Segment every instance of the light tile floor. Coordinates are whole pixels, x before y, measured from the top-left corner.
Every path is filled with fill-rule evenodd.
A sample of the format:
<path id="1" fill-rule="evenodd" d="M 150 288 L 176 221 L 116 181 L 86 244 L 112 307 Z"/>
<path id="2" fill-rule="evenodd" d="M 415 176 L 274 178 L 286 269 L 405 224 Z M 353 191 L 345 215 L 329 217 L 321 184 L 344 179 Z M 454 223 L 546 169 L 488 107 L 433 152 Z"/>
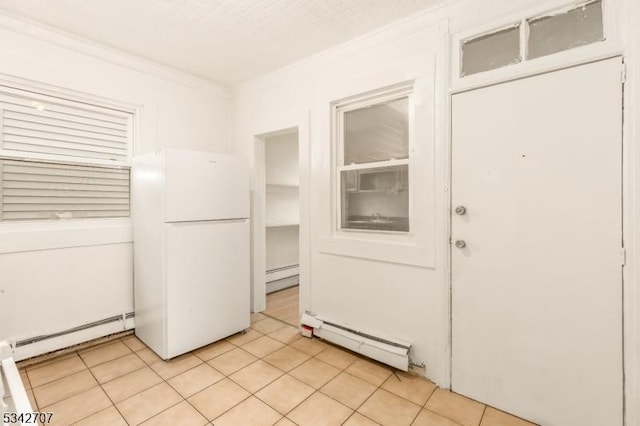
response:
<path id="1" fill-rule="evenodd" d="M 55 412 L 52 424 L 107 425 L 246 425 L 250 426 L 273 425 L 442 425 L 523 426 L 530 423 L 459 395 L 438 388 L 426 379 L 397 371 L 316 339 L 301 338 L 295 327 L 262 314 L 253 314 L 251 329 L 166 362 L 162 360 L 132 334 L 94 347 L 21 368 L 21 374 L 35 410 Z"/>
<path id="2" fill-rule="evenodd" d="M 297 326 L 299 318 L 299 287 L 295 286 L 290 288 L 278 291 L 267 295 L 267 306 L 264 312 L 265 314 L 295 326 Z"/>

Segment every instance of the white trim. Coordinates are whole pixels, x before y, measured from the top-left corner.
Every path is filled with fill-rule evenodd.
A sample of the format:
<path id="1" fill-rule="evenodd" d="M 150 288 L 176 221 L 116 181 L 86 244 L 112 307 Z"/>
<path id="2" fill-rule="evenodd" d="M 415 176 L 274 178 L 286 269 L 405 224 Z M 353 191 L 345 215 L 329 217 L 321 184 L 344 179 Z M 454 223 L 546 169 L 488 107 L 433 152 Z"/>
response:
<path id="1" fill-rule="evenodd" d="M 266 228 L 273 225 L 266 222 L 266 159 L 265 146 L 267 138 L 292 133 L 298 131 L 298 158 L 300 174 L 300 184 L 299 191 L 301 199 L 303 191 L 308 190 L 303 184 L 302 151 L 306 147 L 308 135 L 307 124 L 303 118 L 297 123 L 288 123 L 276 130 L 259 133 L 255 133 L 253 137 L 253 152 L 251 214 L 251 247 L 252 255 L 251 284 L 251 312 L 259 312 L 266 309 L 266 293 L 267 289 L 266 266 Z M 304 255 L 310 253 L 308 239 L 308 218 L 303 218 L 302 198 L 299 203 L 300 209 L 299 259 L 300 281 L 309 277 L 305 273 L 309 267 L 309 263 L 305 262 Z M 303 227 L 307 234 L 303 237 Z M 277 224 L 274 226 L 283 226 L 286 224 Z M 305 136 L 303 140 L 303 131 Z"/>
<path id="2" fill-rule="evenodd" d="M 434 269 L 434 261 L 430 252 L 429 247 L 411 242 L 394 241 L 391 237 L 397 237 L 398 232 L 366 230 L 345 230 L 341 233 L 349 237 L 320 237 L 317 242 L 317 249 L 318 253 L 386 262 Z"/>
<path id="3" fill-rule="evenodd" d="M 624 86 L 623 163 L 623 230 L 624 244 L 627 255 L 627 261 L 623 271 L 624 348 L 625 424 L 629 426 L 640 425 L 640 288 L 640 264 L 638 260 L 640 248 L 640 176 L 640 29 L 639 25 L 640 3 L 636 0 L 623 1 L 623 7 L 616 11 L 620 16 L 621 27 L 626 27 L 627 35 L 624 61 L 627 68 L 627 80 Z"/>
<path id="4" fill-rule="evenodd" d="M 563 60 L 555 55 L 551 55 L 541 58 L 541 62 L 534 67 L 520 67 L 514 70 L 515 66 L 497 69 L 493 76 L 483 76 L 483 78 L 472 81 L 469 79 L 465 84 L 451 85 L 449 90 L 450 94 L 454 94 L 477 89 L 493 85 L 500 84 L 519 79 L 531 77 L 542 74 L 582 65 L 608 59 L 619 56 L 623 56 L 622 50 L 604 50 L 600 52 L 592 52 L 576 55 L 567 55 Z M 577 48 L 566 52 L 571 52 L 582 48 Z"/>
<path id="5" fill-rule="evenodd" d="M 451 218 L 450 213 L 451 200 L 450 196 L 451 180 L 451 113 L 450 109 L 451 99 L 448 89 L 450 81 L 451 43 L 448 19 L 438 24 L 437 41 L 434 103 L 435 123 L 434 153 L 435 181 L 442 183 L 436 186 L 435 203 L 435 249 L 436 281 L 439 285 L 438 307 L 440 311 L 437 315 L 439 333 L 437 337 L 437 347 L 441 348 L 434 364 L 438 367 L 433 370 L 428 370 L 428 376 L 442 388 L 449 389 L 451 385 L 451 294 L 450 253 Z"/>
<path id="6" fill-rule="evenodd" d="M 253 163 L 251 181 L 251 261 L 252 267 L 250 276 L 251 280 L 251 308 L 252 312 L 260 312 L 266 309 L 266 278 L 264 273 L 266 268 L 266 164 L 265 135 L 253 135 Z"/>
<path id="7" fill-rule="evenodd" d="M 53 85 L 4 73 L 0 73 L 0 86 L 7 88 L 11 93 L 13 89 L 30 92 L 37 96 L 42 95 L 59 99 L 63 101 L 72 101 L 98 107 L 101 109 L 111 109 L 116 111 L 134 114 L 141 105 L 90 94 L 71 89 Z"/>
<path id="8" fill-rule="evenodd" d="M 297 117 L 298 125 L 298 145 L 299 167 L 299 193 L 300 213 L 299 236 L 299 316 L 307 310 L 311 310 L 311 288 L 312 284 L 311 277 L 311 268 L 313 255 L 311 234 L 312 224 L 311 220 L 312 214 L 310 206 L 312 197 L 311 186 L 312 164 L 310 140 L 310 131 L 311 113 L 310 109 L 303 109 Z"/>
<path id="9" fill-rule="evenodd" d="M 205 90 L 224 99 L 231 99 L 231 91 L 228 86 L 159 64 L 106 46 L 45 25 L 36 21 L 31 20 L 2 11 L 0 15 L 0 28 L 4 29 L 89 56 L 99 59 L 136 71 L 148 74 L 164 80 L 201 90 Z"/>
<path id="10" fill-rule="evenodd" d="M 132 222 L 129 218 L 123 219 L 116 218 L 112 219 L 90 219 L 34 221 L 5 222 L 0 224 L 0 254 L 14 253 L 38 250 L 60 249 L 76 247 L 100 245 L 129 243 L 133 242 Z"/>
<path id="11" fill-rule="evenodd" d="M 352 164 L 343 166 L 337 166 L 337 171 L 339 172 L 343 171 L 358 170 L 366 170 L 380 168 L 400 166 L 405 165 L 409 165 L 411 159 L 407 158 L 408 159 L 394 159 L 382 161 L 367 163 Z"/>
<path id="12" fill-rule="evenodd" d="M 378 90 L 372 90 L 359 94 L 336 100 L 331 103 L 332 107 L 338 109 L 342 112 L 347 112 L 371 106 L 374 104 L 383 103 L 409 96 L 412 92 L 415 86 L 415 81 L 412 80 L 389 86 L 383 87 Z"/>

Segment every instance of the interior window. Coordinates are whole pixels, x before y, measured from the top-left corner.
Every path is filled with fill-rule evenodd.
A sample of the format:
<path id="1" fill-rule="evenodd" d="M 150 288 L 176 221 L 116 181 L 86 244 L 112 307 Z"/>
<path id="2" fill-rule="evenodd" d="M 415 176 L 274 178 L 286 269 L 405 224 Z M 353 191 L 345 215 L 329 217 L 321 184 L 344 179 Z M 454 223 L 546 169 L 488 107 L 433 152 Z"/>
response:
<path id="1" fill-rule="evenodd" d="M 462 64 L 461 77 L 502 67 L 521 62 L 520 47 L 520 24 L 509 28 L 500 30 L 492 33 L 467 40 L 462 42 Z"/>
<path id="2" fill-rule="evenodd" d="M 344 165 L 358 164 L 397 159 L 403 159 L 408 157 L 408 97 L 389 101 L 367 107 L 345 112 L 344 117 Z"/>
<path id="3" fill-rule="evenodd" d="M 1 86 L 0 91 L 0 207 L 0 222 L 13 221 L 50 220 L 129 217 L 130 213 L 129 202 L 130 185 L 129 168 L 129 154 L 131 150 L 133 114 L 129 111 L 117 110 L 113 107 L 38 93 L 34 90 Z"/>
<path id="4" fill-rule="evenodd" d="M 527 58 L 532 59 L 589 44 L 604 40 L 602 6 L 602 2 L 598 0 L 565 12 L 531 19 L 527 21 L 529 26 L 529 36 L 527 46 Z"/>
<path id="5" fill-rule="evenodd" d="M 460 63 L 458 71 L 460 78 L 524 62 L 556 53 L 605 40 L 602 0 L 590 0 L 580 5 L 554 11 L 543 16 L 524 17 L 511 26 L 463 39 L 459 42 L 459 51 Z"/>
<path id="6" fill-rule="evenodd" d="M 355 108 L 337 106 L 336 111 L 340 129 L 339 142 L 341 157 L 337 171 L 340 183 L 339 212 L 340 216 L 339 225 L 340 229 L 378 231 L 409 232 L 409 120 L 410 96 L 405 92 L 389 99 L 374 99 Z"/>

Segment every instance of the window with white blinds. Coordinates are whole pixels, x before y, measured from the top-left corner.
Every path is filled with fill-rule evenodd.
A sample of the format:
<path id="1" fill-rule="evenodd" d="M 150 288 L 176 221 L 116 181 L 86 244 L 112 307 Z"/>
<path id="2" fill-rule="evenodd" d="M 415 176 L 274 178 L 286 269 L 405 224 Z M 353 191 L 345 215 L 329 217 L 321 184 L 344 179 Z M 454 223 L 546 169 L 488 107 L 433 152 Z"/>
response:
<path id="1" fill-rule="evenodd" d="M 129 216 L 129 195 L 130 191 L 129 158 L 131 147 L 133 114 L 129 111 L 120 110 L 92 102 L 73 100 L 0 85 L 0 221 L 49 220 L 88 218 L 116 218 Z"/>
<path id="2" fill-rule="evenodd" d="M 123 169 L 11 160 L 4 159 L 0 161 L 1 179 L 1 220 L 6 221 L 15 220 L 62 219 L 83 218 L 129 217 L 129 169 Z"/>

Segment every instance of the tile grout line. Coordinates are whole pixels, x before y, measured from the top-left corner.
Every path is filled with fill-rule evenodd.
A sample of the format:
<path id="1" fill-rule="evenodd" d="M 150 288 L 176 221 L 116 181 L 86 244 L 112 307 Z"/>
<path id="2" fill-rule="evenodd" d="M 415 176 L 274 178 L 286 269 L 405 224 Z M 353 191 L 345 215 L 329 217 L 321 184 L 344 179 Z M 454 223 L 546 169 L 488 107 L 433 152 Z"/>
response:
<path id="1" fill-rule="evenodd" d="M 253 364 L 258 361 L 263 359 L 258 357 L 252 362 L 242 367 L 237 370 L 232 372 L 228 375 L 216 369 L 208 362 L 223 355 L 231 351 L 231 350 L 220 354 L 214 357 L 207 361 L 201 360 L 212 368 L 216 371 L 223 375 L 224 379 L 222 379 L 199 391 L 195 394 L 189 397 L 190 398 L 195 395 L 222 381 L 222 380 L 227 379 L 238 386 L 244 390 L 249 391 L 243 387 L 238 383 L 233 380 L 230 376 Z M 250 393 L 250 395 L 243 399 L 239 401 L 239 402 L 220 414 L 215 418 L 211 420 L 201 412 L 186 399 L 185 400 L 200 414 L 211 424 L 218 418 L 224 415 L 231 410 L 248 399 L 252 396 L 255 396 L 255 393 Z M 223 340 L 233 345 L 236 349 L 240 349 L 252 356 L 255 356 L 242 348 L 242 347 L 228 340 L 227 341 L 228 337 Z M 282 375 L 280 376 L 258 390 L 258 391 L 262 389 L 280 378 Z M 248 344 L 256 340 L 262 336 L 256 338 L 244 343 L 244 344 Z M 259 333 L 263 336 L 267 335 L 254 329 L 253 330 Z M 189 352 L 200 359 L 197 355 L 193 354 L 193 351 Z M 256 396 L 256 398 L 263 402 L 261 399 Z M 264 361 L 262 361 L 270 365 L 272 365 Z M 270 405 L 269 407 L 273 409 Z M 274 368 L 278 367 L 273 366 Z M 281 371 L 283 370 L 277 369 Z M 278 411 L 274 409 L 274 411 Z"/>
<path id="2" fill-rule="evenodd" d="M 102 386 L 102 385 L 91 369 L 86 363 L 84 359 L 80 356 L 79 352 L 76 351 L 77 356 L 80 358 L 83 363 L 98 385 L 101 390 L 107 397 L 111 403 L 111 406 L 113 406 L 124 421 L 128 424 L 124 416 L 113 402 L 111 398 Z M 77 421 L 73 423 L 77 423 L 103 410 L 100 410 L 87 416 L 77 420 Z M 115 358 L 118 359 L 120 358 Z"/>
<path id="3" fill-rule="evenodd" d="M 158 374 L 151 366 L 151 364 L 147 364 L 144 360 L 142 360 L 145 365 L 151 369 L 156 375 L 162 379 L 162 382 L 154 385 L 130 397 L 131 398 L 159 384 L 164 383 L 166 384 L 179 395 L 182 400 L 166 408 L 141 422 L 143 423 L 162 414 L 183 402 L 187 403 L 209 423 L 211 422 L 207 417 L 194 406 L 175 388 L 171 384 L 169 380 L 194 369 L 204 364 L 207 365 L 224 376 L 223 372 L 220 372 L 192 352 L 187 352 L 202 362 L 177 374 L 166 379 Z M 198 391 L 196 394 L 221 381 L 222 379 Z M 153 363 L 154 364 L 158 362 L 168 362 L 161 359 Z M 194 396 L 195 394 L 188 397 Z"/>
<path id="4" fill-rule="evenodd" d="M 347 422 L 355 413 L 357 413 L 370 420 L 376 422 L 368 417 L 357 411 L 380 387 L 379 385 L 357 408 L 353 409 L 329 395 L 328 395 L 321 391 L 321 388 L 316 391 L 319 392 L 323 395 L 339 403 L 344 406 L 354 411 L 341 423 L 343 424 Z M 344 373 L 357 378 L 371 384 L 371 383 L 352 375 L 348 372 L 346 370 L 358 361 L 358 357 L 352 354 L 349 354 L 355 357 L 354 361 L 349 364 L 341 370 L 337 375 L 322 386 L 323 387 L 341 374 Z M 321 353 L 327 350 L 331 346 L 327 346 L 324 350 L 319 352 L 314 358 Z"/>
<path id="5" fill-rule="evenodd" d="M 39 412 L 39 405 L 36 398 L 35 393 L 33 390 L 33 387 L 31 383 L 31 380 L 28 374 L 26 367 L 21 371 L 24 371 L 24 375 L 26 379 L 27 383 L 28 381 L 29 390 L 33 396 L 33 400 L 36 406 L 35 408 L 37 412 L 38 410 Z"/>
<path id="6" fill-rule="evenodd" d="M 118 412 L 120 414 L 127 424 L 129 424 L 126 418 L 102 386 L 105 384 L 112 382 L 120 378 L 136 372 L 144 368 L 148 368 L 161 379 L 161 382 L 150 386 L 119 402 L 121 403 L 130 399 L 150 389 L 163 383 L 166 384 L 179 395 L 182 400 L 166 408 L 142 421 L 141 424 L 167 411 L 184 401 L 191 405 L 167 380 L 170 379 L 193 369 L 205 362 L 191 352 L 188 353 L 194 356 L 201 361 L 201 363 L 184 371 L 166 379 L 159 375 L 151 366 L 157 362 L 164 362 L 162 359 L 150 364 L 143 360 L 137 353 L 139 351 L 133 351 L 133 349 L 129 348 L 142 362 L 144 366 L 102 384 L 98 382 L 100 386 L 112 403 L 112 405 Z M 202 416 L 208 421 L 205 415 Z M 122 343 L 129 347 L 123 341 Z M 140 351 L 145 349 L 145 348 L 138 350 Z M 202 414 L 196 409 L 198 413 Z"/>
<path id="7" fill-rule="evenodd" d="M 485 403 L 484 408 L 482 414 L 479 421 L 478 426 L 480 426 L 482 423 L 482 421 L 485 415 L 487 409 L 487 405 Z"/>
<path id="8" fill-rule="evenodd" d="M 251 395 L 232 407 L 227 412 L 243 402 L 251 396 L 253 396 L 259 400 L 264 403 L 276 412 L 289 420 L 294 422 L 286 416 L 290 413 L 312 396 L 314 393 L 319 392 L 319 389 L 316 389 L 309 385 L 290 375 L 290 371 L 286 372 L 282 370 L 276 366 L 274 366 L 263 359 L 264 357 L 258 359 L 249 365 L 261 360 L 266 363 L 283 372 L 283 374 L 278 377 L 265 385 L 259 389 L 255 392 L 251 393 Z M 315 390 L 306 398 L 301 401 L 287 412 L 286 414 L 282 415 L 280 412 L 256 395 L 256 393 L 260 391 L 273 383 L 281 378 L 286 375 L 305 384 Z M 315 355 L 311 355 L 305 352 L 302 352 L 306 355 L 310 355 L 310 358 L 304 361 L 292 369 L 291 371 L 296 368 L 314 358 L 315 358 Z M 228 376 L 226 377 L 237 385 L 246 390 L 248 390 Z M 326 347 L 316 354 L 316 355 L 328 349 L 328 347 Z M 276 350 L 265 355 L 265 357 L 273 353 L 282 348 Z M 236 372 L 241 370 L 249 366 L 248 365 L 244 367 L 231 374 L 235 374 Z M 291 346 L 288 343 L 284 346 Z M 219 416 L 216 419 L 225 414 L 224 413 Z M 275 320 L 282 322 L 281 320 L 277 319 Z M 339 403 L 343 405 L 345 404 Z M 281 419 L 277 420 L 280 421 Z M 249 343 L 251 342 L 246 342 Z M 292 348 L 295 349 L 297 348 Z M 338 402 L 340 401 L 335 401 Z"/>
<path id="9" fill-rule="evenodd" d="M 103 385 L 110 383 L 118 379 L 134 373 L 146 367 L 151 369 L 160 379 L 166 383 L 165 379 L 158 375 L 156 371 L 151 368 L 150 364 L 146 363 L 137 353 L 139 351 L 135 351 L 123 342 L 121 342 L 142 362 L 144 366 L 131 371 L 123 375 L 114 378 L 103 383 L 100 382 L 91 369 L 78 352 L 77 354 L 94 378 L 111 403 L 111 406 L 116 409 L 116 410 L 126 423 L 129 424 L 126 418 L 104 388 Z M 129 399 L 162 383 L 162 382 L 153 385 L 138 392 L 119 402 L 119 404 Z M 131 355 L 127 354 L 92 366 L 94 367 Z M 79 422 L 110 407 L 107 407 L 77 421 Z M 157 415 L 178 404 L 175 404 L 156 414 Z M 154 415 L 143 421 L 146 421 L 155 416 Z"/>
<path id="10" fill-rule="evenodd" d="M 39 403 L 33 387 L 32 386 L 31 390 L 38 409 L 43 408 L 43 409 L 59 403 L 69 399 L 83 392 L 79 392 L 57 401 L 46 406 L 40 407 L 41 404 Z M 55 383 L 56 382 L 70 377 L 74 375 L 83 372 L 81 371 L 74 372 L 42 384 L 36 387 L 38 388 Z M 73 358 L 71 355 L 76 355 L 80 360 L 88 371 L 89 368 L 84 361 L 79 355 L 76 351 L 64 354 L 68 356 L 60 361 Z M 42 368 L 53 364 L 58 361 L 56 361 L 39 368 Z M 86 390 L 88 390 L 98 386 L 94 386 Z M 99 383 L 96 379 L 96 382 L 99 387 Z M 93 378 L 93 374 L 90 372 L 92 375 Z M 30 383 L 31 386 L 31 380 Z"/>
<path id="11" fill-rule="evenodd" d="M 342 373 L 348 374 L 359 379 L 364 381 L 364 382 L 372 384 L 372 383 L 354 376 L 348 372 L 346 370 L 352 365 L 360 359 L 363 359 L 354 354 L 352 354 L 356 359 L 348 365 L 342 369 L 332 378 L 324 384 L 319 388 L 314 390 L 314 392 L 294 407 L 288 411 L 285 417 L 308 399 L 315 393 L 318 392 L 322 394 L 322 395 L 331 399 L 353 411 L 350 416 L 349 415 L 342 424 L 343 424 L 356 413 L 361 415 L 366 418 L 375 422 L 374 420 L 359 412 L 358 409 L 362 407 L 377 391 L 381 389 L 387 391 L 381 387 L 391 375 L 386 378 L 382 383 L 383 384 L 378 385 L 374 391 L 355 409 L 347 406 L 343 403 L 328 395 L 321 391 L 321 388 L 325 386 L 325 385 L 333 380 L 337 377 Z M 312 355 L 310 359 L 315 359 L 320 362 L 327 364 L 335 368 L 335 366 L 331 364 L 325 362 L 317 358 L 317 354 L 318 355 L 325 351 L 329 348 L 334 346 L 328 345 L 323 349 L 314 355 Z M 412 402 L 403 397 L 392 392 L 390 393 L 420 407 L 419 405 Z M 317 340 L 326 344 L 321 338 Z M 416 415 L 416 417 L 420 414 L 421 408 Z M 393 374 L 393 370 L 390 368 L 391 374 Z M 275 319 L 279 321 L 285 322 L 276 318 Z M 308 360 L 300 364 L 301 365 L 308 361 Z M 340 348 L 336 348 L 340 350 L 345 350 Z M 297 380 L 294 376 L 290 376 Z M 264 389 L 267 385 L 260 389 Z M 287 346 L 291 346 L 288 343 Z M 290 373 L 284 373 L 288 375 Z M 414 417 L 413 421 L 415 421 L 415 417 Z M 274 382 L 268 383 L 270 384 Z M 426 400 L 425 403 L 426 405 Z"/>
<path id="12" fill-rule="evenodd" d="M 434 411 L 426 407 L 426 406 L 428 402 L 435 393 L 437 389 L 441 389 L 436 385 L 432 391 L 429 395 L 427 399 L 424 403 L 421 409 L 418 414 L 419 415 L 422 410 L 424 410 L 437 415 L 446 419 L 458 425 L 463 426 L 460 423 L 444 415 Z M 452 391 L 447 391 L 450 392 Z M 486 405 L 485 408 L 486 410 Z"/>
<path id="13" fill-rule="evenodd" d="M 203 362 L 195 366 L 167 379 L 165 379 L 160 376 L 159 377 L 180 396 L 183 400 L 176 404 L 151 417 L 144 421 L 146 421 L 161 414 L 163 412 L 179 404 L 183 401 L 187 403 L 190 406 L 207 421 L 207 424 L 211 424 L 212 420 L 209 420 L 207 416 L 195 407 L 188 399 L 192 397 L 225 379 L 227 376 L 223 373 L 219 371 L 205 361 L 200 358 L 191 351 L 190 354 L 198 359 Z M 168 379 L 174 378 L 191 370 L 203 364 L 206 364 L 215 371 L 223 375 L 224 378 L 217 381 L 206 387 L 200 390 L 187 398 L 185 397 L 176 389 L 168 382 Z M 211 358 L 213 359 L 217 357 Z M 156 371 L 152 369 L 154 372 Z"/>

